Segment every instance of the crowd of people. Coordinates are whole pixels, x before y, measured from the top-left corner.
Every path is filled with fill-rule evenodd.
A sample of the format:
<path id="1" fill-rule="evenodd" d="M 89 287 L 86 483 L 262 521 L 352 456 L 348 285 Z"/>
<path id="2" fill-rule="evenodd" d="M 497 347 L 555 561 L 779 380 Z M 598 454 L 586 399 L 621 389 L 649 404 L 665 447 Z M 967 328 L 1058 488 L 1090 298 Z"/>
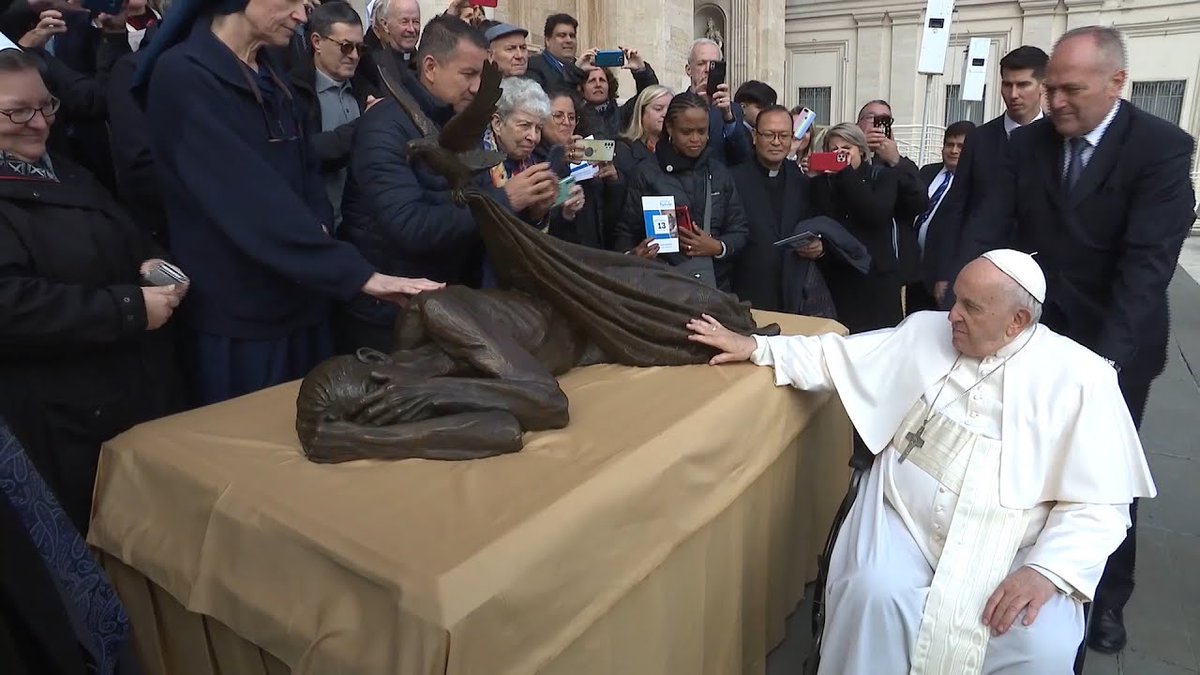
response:
<path id="1" fill-rule="evenodd" d="M 1112 362 L 1135 421 L 1139 422 L 1150 382 L 1164 367 L 1167 324 L 1165 290 L 1192 218 L 1191 137 L 1119 99 L 1127 68 L 1120 34 L 1090 26 L 1066 34 L 1051 57 L 1037 47 L 1020 46 L 1000 62 L 1005 113 L 983 127 L 960 121 L 946 128 L 941 162 L 920 167 L 903 155 L 890 131 L 896 117 L 884 99 L 865 102 L 854 120 L 818 129 L 763 81 L 707 86 L 724 56 L 717 42 L 698 38 L 683 65 L 691 86 L 678 92 L 664 86 L 635 46 L 578 44 L 578 20 L 564 13 L 546 17 L 540 52 L 529 45 L 529 29 L 486 19 L 479 8 L 460 0 L 426 22 L 416 0 L 370 0 L 365 19 L 341 0 L 307 4 L 285 0 L 127 0 L 115 14 L 90 12 L 63 0 L 14 0 L 1 14 L 0 110 L 0 413 L 78 531 L 86 533 L 100 443 L 140 422 L 300 378 L 325 357 L 366 347 L 391 351 L 395 321 L 410 296 L 452 284 L 484 289 L 498 283 L 473 216 L 452 194 L 446 177 L 409 157 L 410 141 L 435 135 L 474 99 L 488 61 L 504 76 L 497 110 L 483 138 L 459 140 L 504 155 L 504 161 L 471 180 L 535 229 L 583 246 L 623 252 L 680 268 L 762 309 L 836 318 L 854 334 L 895 326 L 914 311 L 962 309 L 953 289 L 959 270 L 980 252 L 1004 246 L 1038 251 L 1049 285 L 1043 321 Z M 1100 584 L 1093 644 L 1108 652 L 1124 647 L 1121 609 L 1132 590 L 1132 529 Z M 663 252 L 644 224 L 642 198 L 670 195 L 695 225 L 679 230 L 679 252 Z M 560 181 L 581 165 L 591 139 L 615 141 L 615 156 L 560 196 Z M 624 96 L 614 68 L 597 66 L 600 51 L 618 51 L 637 89 Z M 28 663 L 45 665 L 61 656 L 37 641 L 12 647 Z M 813 169 L 814 153 L 833 153 L 839 166 Z M 807 233 L 796 246 L 775 246 L 776 240 Z M 181 274 L 158 284 L 165 268 Z"/>

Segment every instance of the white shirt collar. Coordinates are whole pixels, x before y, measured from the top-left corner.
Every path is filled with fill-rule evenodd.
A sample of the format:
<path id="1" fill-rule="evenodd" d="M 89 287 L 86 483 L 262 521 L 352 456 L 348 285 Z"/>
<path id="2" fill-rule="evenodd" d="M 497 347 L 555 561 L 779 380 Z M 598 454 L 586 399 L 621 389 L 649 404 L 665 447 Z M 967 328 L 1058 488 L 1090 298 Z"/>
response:
<path id="1" fill-rule="evenodd" d="M 1119 97 L 1105 118 L 1097 127 L 1087 134 L 1083 136 L 1092 148 L 1097 148 L 1104 135 L 1119 111 L 1121 104 Z"/>
<path id="2" fill-rule="evenodd" d="M 19 47 L 8 38 L 4 34 L 0 33 L 0 51 L 11 49 L 15 49 L 19 50 Z"/>
<path id="3" fill-rule="evenodd" d="M 1024 126 L 1011 118 L 1006 111 L 1003 122 L 1006 135 L 1010 136 L 1013 131 Z M 1039 110 L 1037 116 L 1029 123 L 1032 123 L 1043 118 L 1043 111 Z"/>

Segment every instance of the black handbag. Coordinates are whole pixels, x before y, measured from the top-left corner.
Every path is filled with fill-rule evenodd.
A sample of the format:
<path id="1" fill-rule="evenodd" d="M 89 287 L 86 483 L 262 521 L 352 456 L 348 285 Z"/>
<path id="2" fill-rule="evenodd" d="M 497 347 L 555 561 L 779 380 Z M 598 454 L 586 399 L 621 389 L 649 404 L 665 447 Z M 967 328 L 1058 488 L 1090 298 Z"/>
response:
<path id="1" fill-rule="evenodd" d="M 717 283 L 713 258 L 708 256 L 700 257 L 687 257 L 673 267 L 679 272 L 693 277 L 712 287 L 717 288 Z M 711 233 L 712 194 L 711 189 L 711 174 L 706 178 L 705 189 L 705 208 L 702 226 L 702 230 L 706 233 Z"/>

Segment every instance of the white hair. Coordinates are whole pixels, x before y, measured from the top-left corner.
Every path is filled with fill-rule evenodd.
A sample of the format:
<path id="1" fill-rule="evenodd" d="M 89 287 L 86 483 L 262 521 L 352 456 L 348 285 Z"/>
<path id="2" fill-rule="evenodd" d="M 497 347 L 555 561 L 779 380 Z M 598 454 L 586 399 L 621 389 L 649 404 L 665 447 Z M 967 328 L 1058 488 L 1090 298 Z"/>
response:
<path id="1" fill-rule="evenodd" d="M 367 20 L 368 24 L 372 26 L 376 25 L 381 26 L 386 23 L 392 7 L 400 3 L 405 2 L 405 0 L 370 0 L 366 6 Z M 420 13 L 420 3 L 416 0 L 407 0 L 414 4 Z"/>
<path id="2" fill-rule="evenodd" d="M 551 114 L 551 104 L 547 95 L 537 82 L 523 77 L 509 77 L 502 80 L 501 85 L 502 92 L 496 106 L 496 114 L 503 120 L 515 112 L 521 111 L 529 113 L 543 120 L 548 119 Z"/>
<path id="3" fill-rule="evenodd" d="M 1043 309 L 1043 303 L 1039 302 L 1033 295 L 1012 278 L 1006 276 L 1008 289 L 1008 294 L 1013 304 L 1014 311 L 1024 308 L 1030 313 L 1031 318 L 1030 325 L 1034 325 L 1039 323 Z"/>
<path id="4" fill-rule="evenodd" d="M 691 63 L 694 59 L 696 48 L 702 45 L 710 45 L 718 50 L 718 60 L 723 60 L 723 53 L 720 45 L 713 40 L 705 37 L 701 37 L 694 40 L 690 47 L 688 59 Z"/>

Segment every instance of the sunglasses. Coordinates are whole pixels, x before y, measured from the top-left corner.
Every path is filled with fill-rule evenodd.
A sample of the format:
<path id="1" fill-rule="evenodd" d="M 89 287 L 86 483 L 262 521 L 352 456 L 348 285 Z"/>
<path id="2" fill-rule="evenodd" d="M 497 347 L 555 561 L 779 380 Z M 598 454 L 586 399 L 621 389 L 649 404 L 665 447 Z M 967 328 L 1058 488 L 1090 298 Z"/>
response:
<path id="1" fill-rule="evenodd" d="M 338 40 L 321 34 L 321 38 L 339 45 L 341 56 L 349 56 L 356 50 L 361 57 L 366 51 L 367 47 L 364 42 L 355 42 L 348 40 Z"/>

